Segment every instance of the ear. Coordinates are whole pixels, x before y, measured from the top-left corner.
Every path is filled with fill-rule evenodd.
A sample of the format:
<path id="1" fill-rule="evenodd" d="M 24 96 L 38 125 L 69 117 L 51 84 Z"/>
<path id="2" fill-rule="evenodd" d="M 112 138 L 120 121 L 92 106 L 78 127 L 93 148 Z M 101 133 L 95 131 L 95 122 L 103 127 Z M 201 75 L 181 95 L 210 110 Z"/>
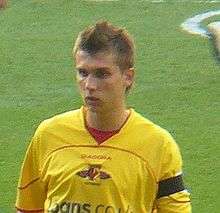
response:
<path id="1" fill-rule="evenodd" d="M 131 68 L 130 68 L 125 71 L 124 72 L 125 84 L 126 88 L 130 88 L 132 85 L 134 81 L 135 71 L 133 67 Z"/>

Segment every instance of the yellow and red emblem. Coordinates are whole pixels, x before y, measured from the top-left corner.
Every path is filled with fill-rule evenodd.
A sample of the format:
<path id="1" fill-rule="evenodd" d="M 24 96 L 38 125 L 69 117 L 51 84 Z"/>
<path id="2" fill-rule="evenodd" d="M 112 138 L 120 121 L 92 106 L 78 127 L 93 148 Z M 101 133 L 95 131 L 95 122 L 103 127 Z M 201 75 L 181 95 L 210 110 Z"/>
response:
<path id="1" fill-rule="evenodd" d="M 93 164 L 95 165 L 90 165 L 84 170 L 77 172 L 76 174 L 81 177 L 87 179 L 91 181 L 94 181 L 98 179 L 107 179 L 112 177 L 107 173 L 106 172 L 101 170 L 101 165 L 97 164 Z"/>

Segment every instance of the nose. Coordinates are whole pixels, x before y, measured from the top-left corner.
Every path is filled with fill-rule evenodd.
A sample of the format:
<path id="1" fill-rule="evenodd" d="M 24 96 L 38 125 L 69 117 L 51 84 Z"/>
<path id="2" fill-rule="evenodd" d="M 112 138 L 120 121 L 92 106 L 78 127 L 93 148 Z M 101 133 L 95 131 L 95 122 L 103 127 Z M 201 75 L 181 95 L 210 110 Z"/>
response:
<path id="1" fill-rule="evenodd" d="M 85 81 L 85 89 L 90 90 L 96 90 L 97 88 L 97 82 L 95 78 L 91 75 L 88 75 L 88 76 Z"/>

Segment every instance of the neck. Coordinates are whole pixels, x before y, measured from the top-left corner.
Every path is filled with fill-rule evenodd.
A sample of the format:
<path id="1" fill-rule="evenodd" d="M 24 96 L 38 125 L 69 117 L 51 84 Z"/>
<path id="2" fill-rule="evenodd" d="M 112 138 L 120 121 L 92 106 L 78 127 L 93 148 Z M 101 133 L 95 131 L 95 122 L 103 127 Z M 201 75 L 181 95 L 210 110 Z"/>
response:
<path id="1" fill-rule="evenodd" d="M 121 128 L 127 119 L 129 115 L 129 110 L 125 109 L 127 108 L 124 108 L 120 109 L 103 113 L 90 111 L 91 110 L 85 110 L 85 117 L 87 125 L 93 128 L 94 128 L 105 131 L 117 130 Z"/>

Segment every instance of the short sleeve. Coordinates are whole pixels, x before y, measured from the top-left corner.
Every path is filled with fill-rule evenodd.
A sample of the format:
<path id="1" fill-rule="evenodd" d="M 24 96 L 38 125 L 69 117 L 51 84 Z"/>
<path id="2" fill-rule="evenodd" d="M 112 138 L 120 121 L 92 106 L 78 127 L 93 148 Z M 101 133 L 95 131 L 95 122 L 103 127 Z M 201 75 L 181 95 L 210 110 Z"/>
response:
<path id="1" fill-rule="evenodd" d="M 164 140 L 164 151 L 160 167 L 159 182 L 159 186 L 163 186 L 166 191 L 167 189 L 167 195 L 160 197 L 156 200 L 156 213 L 191 213 L 190 195 L 186 189 L 183 182 L 182 175 L 182 159 L 180 151 L 178 146 L 170 134 L 166 133 Z"/>
<path id="2" fill-rule="evenodd" d="M 192 212 L 190 199 L 190 195 L 185 189 L 184 191 L 178 192 L 174 194 L 160 198 L 156 201 L 156 208 L 155 213 L 190 213 Z"/>
<path id="3" fill-rule="evenodd" d="M 160 168 L 159 181 L 175 176 L 181 173 L 182 173 L 182 159 L 179 148 L 177 144 L 171 135 L 167 132 L 164 135 L 164 143 L 162 161 L 161 159 Z"/>
<path id="4" fill-rule="evenodd" d="M 46 193 L 45 188 L 40 176 L 40 167 L 39 169 L 40 161 L 39 157 L 40 155 L 39 145 L 40 137 L 36 132 L 26 152 L 25 159 L 24 159 L 21 171 L 17 190 L 16 207 L 19 210 L 25 210 L 30 211 L 43 210 L 44 208 L 44 202 L 46 198 Z"/>

